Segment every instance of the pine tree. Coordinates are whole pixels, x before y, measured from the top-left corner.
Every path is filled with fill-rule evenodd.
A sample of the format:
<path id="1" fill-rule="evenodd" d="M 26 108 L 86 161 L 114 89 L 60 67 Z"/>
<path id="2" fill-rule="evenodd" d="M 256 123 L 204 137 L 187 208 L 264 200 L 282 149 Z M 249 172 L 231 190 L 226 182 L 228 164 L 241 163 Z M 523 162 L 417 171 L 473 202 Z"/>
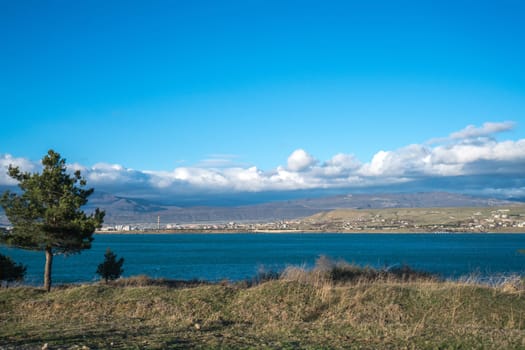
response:
<path id="1" fill-rule="evenodd" d="M 0 287 L 1 285 L 1 281 L 6 281 L 7 284 L 13 281 L 21 281 L 25 276 L 26 271 L 27 267 L 21 264 L 14 262 L 10 257 L 0 254 Z"/>
<path id="2" fill-rule="evenodd" d="M 123 271 L 122 267 L 124 262 L 124 257 L 117 260 L 116 256 L 108 247 L 104 256 L 104 261 L 100 264 L 98 266 L 96 273 L 104 279 L 107 284 L 109 280 L 113 280 L 118 278 L 122 275 Z"/>
<path id="3" fill-rule="evenodd" d="M 51 275 L 53 256 L 57 254 L 74 254 L 90 248 L 94 231 L 101 226 L 105 213 L 98 209 L 88 217 L 81 209 L 87 202 L 89 196 L 93 193 L 94 189 L 84 189 L 86 182 L 81 176 L 80 171 L 75 171 L 72 175 L 67 172 L 66 161 L 56 152 L 50 150 L 42 160 L 43 169 L 41 173 L 35 173 L 21 172 L 18 167 L 9 166 L 8 175 L 19 182 L 20 193 L 6 191 L 0 199 L 0 203 L 13 227 L 11 231 L 5 232 L 0 236 L 0 240 L 8 245 L 23 249 L 44 251 L 46 258 L 44 276 L 44 287 L 48 292 L 51 288 Z"/>

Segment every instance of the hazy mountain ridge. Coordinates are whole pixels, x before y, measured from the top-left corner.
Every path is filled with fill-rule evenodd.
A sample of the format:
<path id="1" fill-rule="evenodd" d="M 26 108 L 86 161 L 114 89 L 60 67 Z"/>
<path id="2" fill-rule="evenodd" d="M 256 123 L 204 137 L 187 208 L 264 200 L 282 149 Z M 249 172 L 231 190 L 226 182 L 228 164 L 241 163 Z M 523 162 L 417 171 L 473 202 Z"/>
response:
<path id="1" fill-rule="evenodd" d="M 159 204 L 145 199 L 136 199 L 123 197 L 101 192 L 95 192 L 85 208 L 88 212 L 98 208 L 106 211 L 105 225 L 145 223 L 155 224 L 159 215 L 162 224 L 175 223 L 226 222 L 235 221 L 239 222 L 254 221 L 273 221 L 299 218 L 336 209 L 366 209 L 456 207 L 487 207 L 511 205 L 518 205 L 520 202 L 443 192 L 399 193 L 369 194 L 349 194 L 315 198 L 310 198 L 282 201 L 274 201 L 261 204 L 233 206 L 205 206 L 183 207 Z M 0 225 L 9 225 L 4 213 L 0 210 Z"/>
<path id="2" fill-rule="evenodd" d="M 162 223 L 222 222 L 235 221 L 270 221 L 299 218 L 334 209 L 371 209 L 394 208 L 468 207 L 486 207 L 510 205 L 516 205 L 517 202 L 491 198 L 487 198 L 443 192 L 426 192 L 422 193 L 366 194 L 351 194 L 326 197 L 270 202 L 253 205 L 231 206 L 208 206 L 182 207 L 167 205 L 159 205 L 146 201 L 113 196 L 106 194 L 100 194 L 97 199 L 90 202 L 88 210 L 97 207 L 106 210 L 106 224 L 143 223 L 147 222 L 156 223 L 159 215 Z"/>

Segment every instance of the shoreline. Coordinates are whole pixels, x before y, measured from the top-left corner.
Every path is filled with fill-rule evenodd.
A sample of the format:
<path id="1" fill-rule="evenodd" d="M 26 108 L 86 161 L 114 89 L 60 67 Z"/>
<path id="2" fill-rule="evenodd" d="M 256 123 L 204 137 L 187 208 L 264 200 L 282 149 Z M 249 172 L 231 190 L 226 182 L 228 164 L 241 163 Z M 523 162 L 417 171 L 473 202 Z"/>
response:
<path id="1" fill-rule="evenodd" d="M 136 234 L 163 234 L 167 235 L 176 234 L 258 234 L 525 234 L 525 230 L 518 230 L 510 229 L 506 230 L 484 231 L 418 231 L 396 230 L 372 230 L 368 231 L 362 230 L 345 231 L 339 230 L 259 230 L 209 230 L 205 229 L 201 230 L 194 229 L 192 230 L 145 230 L 141 231 L 137 230 L 127 231 L 96 231 L 95 234 L 106 235 L 120 235 L 127 234 L 131 235 Z"/>

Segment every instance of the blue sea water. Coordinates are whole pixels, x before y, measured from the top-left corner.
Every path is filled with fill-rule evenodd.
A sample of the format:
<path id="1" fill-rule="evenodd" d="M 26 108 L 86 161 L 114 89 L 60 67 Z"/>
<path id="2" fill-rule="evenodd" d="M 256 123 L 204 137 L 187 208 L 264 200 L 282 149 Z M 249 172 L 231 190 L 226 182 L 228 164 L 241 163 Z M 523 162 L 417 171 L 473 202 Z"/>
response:
<path id="1" fill-rule="evenodd" d="M 518 249 L 525 249 L 525 234 L 328 234 L 324 233 L 288 234 L 112 234 L 96 235 L 91 249 L 76 255 L 55 257 L 53 265 L 53 283 L 83 282 L 97 280 L 96 269 L 108 247 L 120 257 L 124 257 L 124 276 L 143 274 L 153 277 L 160 277 L 172 279 L 199 279 L 213 281 L 225 279 L 235 281 L 254 277 L 261 268 L 270 271 L 279 271 L 290 265 L 312 267 L 319 256 L 325 255 L 336 260 L 343 259 L 363 266 L 367 265 L 379 268 L 400 264 L 407 264 L 413 268 L 438 274 L 444 278 L 457 278 L 474 275 L 482 277 L 504 275 L 525 274 L 525 255 L 519 253 Z M 44 253 L 0 247 L 0 253 L 10 256 L 16 261 L 28 265 L 26 283 L 41 284 L 43 279 Z"/>

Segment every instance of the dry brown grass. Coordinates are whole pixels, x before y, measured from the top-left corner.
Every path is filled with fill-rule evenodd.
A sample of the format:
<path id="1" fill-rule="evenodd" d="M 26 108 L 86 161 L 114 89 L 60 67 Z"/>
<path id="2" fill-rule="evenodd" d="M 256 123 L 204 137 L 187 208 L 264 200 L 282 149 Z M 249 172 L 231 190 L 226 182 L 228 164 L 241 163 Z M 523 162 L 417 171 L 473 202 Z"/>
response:
<path id="1" fill-rule="evenodd" d="M 374 280 L 367 277 L 337 282 L 330 278 L 331 269 L 341 263 L 322 258 L 313 270 L 289 268 L 277 279 L 251 286 L 239 284 L 187 284 L 151 279 L 141 276 L 106 285 L 96 284 L 60 288 L 47 293 L 35 288 L 23 287 L 0 290 L 0 348 L 40 348 L 44 342 L 52 349 L 66 349 L 74 345 L 95 348 L 132 348 L 153 349 L 176 348 L 310 348 L 419 349 L 452 348 L 520 349 L 525 347 L 525 301 L 522 284 L 511 290 L 504 286 L 491 287 L 467 283 L 440 282 L 430 279 L 378 278 Z"/>

